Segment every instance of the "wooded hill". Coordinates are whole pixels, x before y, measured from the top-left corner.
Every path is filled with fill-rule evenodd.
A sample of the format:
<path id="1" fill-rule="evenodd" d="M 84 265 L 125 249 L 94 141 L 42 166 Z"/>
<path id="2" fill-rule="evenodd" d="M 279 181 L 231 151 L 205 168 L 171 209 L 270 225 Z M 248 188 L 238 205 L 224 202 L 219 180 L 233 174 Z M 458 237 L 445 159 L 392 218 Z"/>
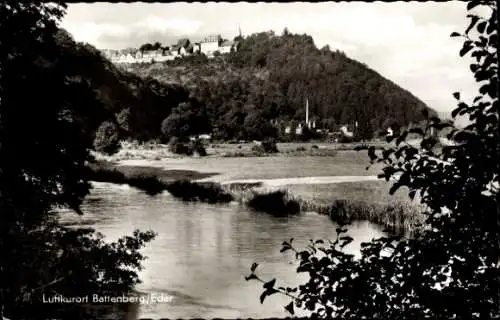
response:
<path id="1" fill-rule="evenodd" d="M 92 128 L 96 129 L 103 120 L 110 119 L 117 125 L 120 136 L 143 140 L 157 139 L 168 140 L 173 136 L 184 137 L 192 134 L 209 133 L 220 139 L 262 139 L 268 136 L 277 136 L 283 126 L 304 120 L 306 96 L 309 100 L 310 114 L 319 126 L 334 130 L 340 125 L 358 123 L 358 137 L 369 139 L 380 129 L 384 130 L 393 123 L 404 125 L 422 120 L 422 109 L 428 109 L 425 104 L 411 94 L 362 63 L 349 58 L 342 52 L 332 51 L 327 47 L 317 50 L 311 37 L 307 35 L 294 35 L 287 33 L 277 36 L 270 32 L 263 32 L 243 38 L 237 37 L 240 46 L 237 52 L 208 59 L 203 55 L 195 55 L 162 63 L 130 65 L 126 67 L 119 67 L 112 64 L 97 50 L 88 44 L 76 43 L 62 30 L 65 55 L 72 57 L 74 63 L 69 66 L 95 86 L 101 107 L 90 113 Z"/>
<path id="2" fill-rule="evenodd" d="M 276 37 L 272 32 L 263 32 L 243 38 L 235 38 L 241 43 L 238 52 L 208 60 L 203 56 L 193 56 L 160 64 L 140 64 L 129 66 L 127 70 L 144 77 L 152 77 L 164 83 L 176 83 L 188 87 L 194 97 L 206 108 L 210 118 L 210 123 L 215 133 L 225 138 L 243 138 L 249 134 L 238 129 L 245 126 L 245 119 L 252 114 L 257 118 L 287 121 L 292 120 L 303 121 L 305 112 L 305 98 L 309 99 L 310 113 L 320 124 L 334 130 L 339 124 L 353 124 L 356 120 L 363 129 L 362 136 L 368 138 L 376 131 L 394 122 L 402 125 L 422 120 L 421 110 L 428 107 L 413 95 L 379 74 L 362 63 L 347 57 L 343 52 L 332 51 L 327 47 L 316 49 L 312 37 L 305 35 L 284 34 Z M 264 132 L 269 130 L 250 130 Z"/>

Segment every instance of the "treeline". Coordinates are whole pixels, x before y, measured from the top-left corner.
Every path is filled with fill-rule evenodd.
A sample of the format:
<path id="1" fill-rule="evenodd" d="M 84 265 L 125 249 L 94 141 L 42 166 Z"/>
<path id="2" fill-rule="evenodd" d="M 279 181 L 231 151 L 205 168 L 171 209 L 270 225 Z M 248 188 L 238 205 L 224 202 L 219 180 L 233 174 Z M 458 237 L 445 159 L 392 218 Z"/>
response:
<path id="1" fill-rule="evenodd" d="M 402 125 L 423 120 L 421 110 L 428 108 L 420 100 L 360 62 L 350 59 L 342 52 L 332 51 L 327 47 L 320 49 L 315 47 L 312 37 L 305 35 L 294 35 L 287 32 L 278 37 L 271 32 L 262 32 L 243 38 L 237 37 L 239 44 L 238 51 L 208 60 L 204 55 L 195 55 L 159 64 L 144 64 L 129 66 L 127 70 L 114 66 L 90 45 L 77 43 L 67 46 L 68 54 L 85 61 L 73 64 L 85 78 L 94 83 L 104 108 L 91 114 L 100 114 L 89 123 L 96 132 L 96 121 L 106 127 L 98 132 L 98 141 L 112 140 L 112 146 L 119 139 L 128 137 L 139 140 L 155 140 L 168 141 L 173 137 L 182 138 L 201 133 L 211 133 L 214 138 L 224 140 L 262 140 L 268 137 L 282 137 L 286 126 L 294 126 L 305 119 L 305 99 L 309 100 L 311 119 L 316 120 L 317 127 L 337 131 L 341 125 L 358 123 L 356 138 L 370 139 L 380 131 L 395 123 Z"/>

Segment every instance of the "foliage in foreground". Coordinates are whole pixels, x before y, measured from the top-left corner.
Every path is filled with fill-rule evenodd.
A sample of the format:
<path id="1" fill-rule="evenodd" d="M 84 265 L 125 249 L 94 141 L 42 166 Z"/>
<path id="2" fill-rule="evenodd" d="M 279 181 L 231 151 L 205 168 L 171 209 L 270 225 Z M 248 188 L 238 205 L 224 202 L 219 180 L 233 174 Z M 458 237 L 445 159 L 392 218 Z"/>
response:
<path id="1" fill-rule="evenodd" d="M 80 205 L 90 189 L 88 162 L 92 161 L 90 154 L 92 144 L 84 115 L 88 110 L 101 109 L 92 83 L 87 81 L 71 67 L 77 65 L 85 65 L 88 55 L 67 55 L 60 45 L 60 35 L 57 24 L 65 13 L 65 6 L 60 4 L 0 2 L 0 14 L 2 18 L 0 25 L 0 196 L 0 318 L 22 319 L 29 312 L 35 312 L 42 304 L 41 297 L 57 294 L 68 296 L 91 294 L 128 295 L 139 281 L 137 273 L 144 258 L 139 250 L 155 236 L 152 232 L 138 232 L 112 243 L 106 242 L 91 229 L 69 229 L 61 226 L 54 211 L 60 207 L 67 207 L 81 214 Z M 49 313 L 56 304 L 43 304 L 43 309 Z M 82 305 L 67 304 L 65 310 L 82 308 Z"/>
<path id="2" fill-rule="evenodd" d="M 350 319 L 494 319 L 500 317 L 500 238 L 498 203 L 499 197 L 499 149 L 498 122 L 499 116 L 498 93 L 498 17 L 497 4 L 493 1 L 471 1 L 466 5 L 469 11 L 477 7 L 490 10 L 492 16 L 484 18 L 472 13 L 467 16 L 471 21 L 464 34 L 453 33 L 451 37 L 464 37 L 464 43 L 459 56 L 469 55 L 476 60 L 470 68 L 480 86 L 479 93 L 471 105 L 461 101 L 459 92 L 454 94 L 459 106 L 452 112 L 453 117 L 468 115 L 471 123 L 463 129 L 453 128 L 446 137 L 452 142 L 437 149 L 438 139 L 430 133 L 432 127 L 438 131 L 453 126 L 427 114 L 426 128 L 414 128 L 394 136 L 395 146 L 376 153 L 373 147 L 368 150 L 372 163 L 381 162 L 385 167 L 380 177 L 395 178 L 391 193 L 403 186 L 410 188 L 410 198 L 418 195 L 427 208 L 426 228 L 409 239 L 399 236 L 376 239 L 362 245 L 362 256 L 359 260 L 341 250 L 354 239 L 346 235 L 347 230 L 342 222 L 337 230 L 337 239 L 326 244 L 323 240 L 312 241 L 306 250 L 297 250 L 290 241 L 284 241 L 282 251 L 294 250 L 299 261 L 297 272 L 310 274 L 310 281 L 294 288 L 276 287 L 276 279 L 266 282 L 254 273 L 258 265 L 254 263 L 246 280 L 257 280 L 263 282 L 264 291 L 259 299 L 263 302 L 267 296 L 280 292 L 293 300 L 284 308 L 293 315 L 295 306 L 310 311 L 314 317 Z M 420 146 L 413 146 L 405 141 L 409 133 L 422 135 Z M 474 37 L 470 30 L 478 32 Z"/>

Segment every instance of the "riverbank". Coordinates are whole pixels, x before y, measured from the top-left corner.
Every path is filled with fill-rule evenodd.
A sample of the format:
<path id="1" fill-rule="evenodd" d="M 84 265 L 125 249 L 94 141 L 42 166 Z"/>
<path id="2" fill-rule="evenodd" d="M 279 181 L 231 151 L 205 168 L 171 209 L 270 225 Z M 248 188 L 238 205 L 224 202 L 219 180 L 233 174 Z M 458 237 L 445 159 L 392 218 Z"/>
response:
<path id="1" fill-rule="evenodd" d="M 265 181 L 236 181 L 223 184 L 209 181 L 200 182 L 194 181 L 216 175 L 188 170 L 165 170 L 153 167 L 115 166 L 113 164 L 101 162 L 98 167 L 94 167 L 93 181 L 107 182 L 130 185 L 153 195 L 166 191 L 175 197 L 183 201 L 196 201 L 210 203 L 228 203 L 233 201 L 258 211 L 278 216 L 294 215 L 306 212 L 315 212 L 322 215 L 328 215 L 334 222 L 364 220 L 369 221 L 393 230 L 410 232 L 415 229 L 423 222 L 422 207 L 404 200 L 404 195 L 393 198 L 389 202 L 389 198 L 369 201 L 372 196 L 373 190 L 380 190 L 381 181 L 368 181 L 346 182 L 346 179 L 340 179 L 341 188 L 337 187 L 335 183 L 330 182 L 327 186 L 336 188 L 336 192 L 324 192 L 322 202 L 316 198 L 305 198 L 293 193 L 293 188 L 277 184 L 273 186 Z M 371 185 L 366 183 L 377 183 Z"/>

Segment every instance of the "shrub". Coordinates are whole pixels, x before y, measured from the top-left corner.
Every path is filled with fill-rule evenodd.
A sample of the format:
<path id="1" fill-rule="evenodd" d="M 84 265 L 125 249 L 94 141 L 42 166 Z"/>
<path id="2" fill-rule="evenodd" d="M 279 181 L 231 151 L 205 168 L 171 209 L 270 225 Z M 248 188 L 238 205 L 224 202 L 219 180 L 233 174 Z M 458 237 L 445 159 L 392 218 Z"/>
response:
<path id="1" fill-rule="evenodd" d="M 192 150 L 189 146 L 189 145 L 183 142 L 179 138 L 175 137 L 172 137 L 169 142 L 168 146 L 168 150 L 173 153 L 176 154 L 183 155 L 187 155 L 189 156 L 193 154 Z"/>
<path id="2" fill-rule="evenodd" d="M 252 151 L 258 153 L 275 153 L 279 152 L 277 146 L 277 145 L 274 139 L 267 139 L 269 140 L 262 141 L 260 145 L 255 145 L 252 147 Z"/>
<path id="3" fill-rule="evenodd" d="M 207 156 L 207 152 L 203 144 L 200 140 L 194 140 L 193 142 L 192 140 L 188 146 L 188 147 L 190 150 L 189 152 L 192 154 L 196 154 L 200 156 L 201 157 Z"/>
<path id="4" fill-rule="evenodd" d="M 119 151 L 120 147 L 119 135 L 117 126 L 111 122 L 106 121 L 101 124 L 96 132 L 94 141 L 93 145 L 96 151 L 111 155 Z"/>
<path id="5" fill-rule="evenodd" d="M 233 200 L 232 196 L 224 190 L 220 184 L 212 183 L 197 183 L 186 180 L 178 180 L 168 185 L 166 189 L 171 195 L 184 201 L 196 201 L 212 203 L 225 203 L 229 202 Z"/>
<path id="6" fill-rule="evenodd" d="M 292 215 L 300 213 L 300 206 L 298 202 L 294 200 L 288 198 L 287 192 L 279 190 L 274 192 L 259 194 L 255 194 L 253 198 L 248 201 L 247 205 L 252 209 L 263 212 L 271 214 L 275 216 L 285 216 Z"/>

